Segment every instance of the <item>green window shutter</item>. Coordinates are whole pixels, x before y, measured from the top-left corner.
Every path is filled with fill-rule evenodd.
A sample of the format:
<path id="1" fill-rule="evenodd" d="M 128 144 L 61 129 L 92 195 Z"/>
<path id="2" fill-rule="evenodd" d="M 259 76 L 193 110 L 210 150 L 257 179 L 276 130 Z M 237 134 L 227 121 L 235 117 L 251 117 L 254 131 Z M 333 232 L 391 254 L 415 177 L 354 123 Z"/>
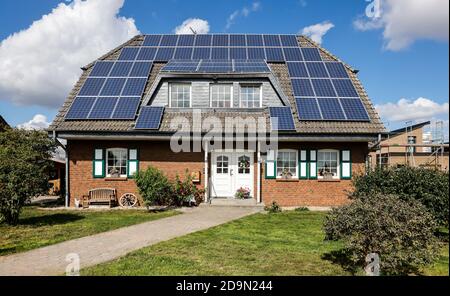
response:
<path id="1" fill-rule="evenodd" d="M 340 169 L 341 175 L 341 179 L 347 179 L 347 180 L 352 178 L 352 170 L 351 155 L 351 151 L 349 150 L 341 150 L 341 154 L 340 156 L 341 160 L 340 162 L 341 166 Z"/>
<path id="2" fill-rule="evenodd" d="M 302 179 L 307 179 L 308 177 L 308 151 L 306 150 L 300 150 L 299 153 L 299 178 Z"/>
<path id="3" fill-rule="evenodd" d="M 128 178 L 133 178 L 135 173 L 137 173 L 139 169 L 139 160 L 138 149 L 129 149 L 128 151 L 127 170 L 127 174 Z"/>
<path id="4" fill-rule="evenodd" d="M 265 178 L 268 179 L 276 179 L 276 164 L 275 151 L 271 150 L 267 151 L 267 157 L 265 167 Z"/>
<path id="5" fill-rule="evenodd" d="M 93 165 L 93 177 L 96 178 L 104 178 L 105 176 L 105 150 L 103 149 L 96 148 L 95 150 L 94 148 Z"/>
<path id="6" fill-rule="evenodd" d="M 309 179 L 317 179 L 317 150 L 310 150 L 309 153 Z"/>

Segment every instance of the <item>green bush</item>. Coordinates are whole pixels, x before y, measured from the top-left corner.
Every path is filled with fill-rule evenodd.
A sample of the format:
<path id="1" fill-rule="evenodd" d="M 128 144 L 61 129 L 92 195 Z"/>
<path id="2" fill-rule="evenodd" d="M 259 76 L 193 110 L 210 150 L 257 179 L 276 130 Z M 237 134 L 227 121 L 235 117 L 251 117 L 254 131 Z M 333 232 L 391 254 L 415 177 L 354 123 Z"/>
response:
<path id="1" fill-rule="evenodd" d="M 192 176 L 187 170 L 185 176 L 183 180 L 177 175 L 174 185 L 174 199 L 175 203 L 179 206 L 186 205 L 191 205 L 192 200 L 194 200 L 196 205 L 199 205 L 203 200 L 204 190 L 198 188 L 193 182 Z"/>
<path id="2" fill-rule="evenodd" d="M 53 164 L 51 160 L 52 154 L 56 148 L 55 142 L 51 140 L 46 132 L 40 131 L 28 131 L 20 129 L 7 129 L 0 133 L 0 219 L 11 225 L 17 225 L 21 211 L 24 204 L 32 198 L 38 195 L 47 193 L 49 188 L 48 182 L 49 176 L 49 171 L 53 168 Z"/>
<path id="3" fill-rule="evenodd" d="M 412 199 L 417 200 L 425 206 L 430 213 L 432 213 L 439 225 L 448 226 L 449 218 L 449 174 L 443 172 L 422 168 L 417 168 L 406 167 L 395 169 L 377 169 L 371 172 L 366 175 L 355 177 L 354 182 L 355 191 L 351 195 L 354 199 L 370 197 L 377 193 L 386 194 L 394 194 L 407 201 Z"/>
<path id="4" fill-rule="evenodd" d="M 282 212 L 282 211 L 281 207 L 276 203 L 278 202 L 273 201 L 271 205 L 264 208 L 265 210 L 266 211 L 270 213 L 278 213 Z"/>
<path id="5" fill-rule="evenodd" d="M 417 273 L 420 267 L 432 263 L 438 251 L 438 243 L 434 233 L 436 226 L 434 219 L 421 203 L 413 199 L 405 201 L 394 195 L 385 196 L 380 194 L 374 194 L 371 198 L 357 199 L 350 204 L 331 211 L 325 219 L 324 228 L 327 240 L 343 240 L 346 246 L 343 252 L 354 267 L 365 267 L 365 256 L 371 253 L 377 253 L 380 258 L 380 270 L 382 274 L 392 275 Z"/>
<path id="6" fill-rule="evenodd" d="M 136 173 L 135 177 L 135 181 L 138 188 L 139 192 L 143 199 L 146 206 L 152 206 L 156 205 L 163 206 L 169 206 L 176 205 L 176 201 L 174 199 L 174 191 L 173 187 L 171 183 L 165 175 L 158 169 L 150 165 L 145 171 L 140 171 Z"/>

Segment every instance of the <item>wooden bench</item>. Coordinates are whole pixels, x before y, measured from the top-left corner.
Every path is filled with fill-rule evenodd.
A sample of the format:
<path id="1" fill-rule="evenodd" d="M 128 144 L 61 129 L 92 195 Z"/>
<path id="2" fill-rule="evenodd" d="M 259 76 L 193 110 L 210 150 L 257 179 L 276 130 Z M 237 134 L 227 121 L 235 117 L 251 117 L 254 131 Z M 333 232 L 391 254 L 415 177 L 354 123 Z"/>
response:
<path id="1" fill-rule="evenodd" d="M 96 188 L 98 189 L 93 189 L 89 191 L 88 195 L 84 195 L 83 198 L 83 208 L 87 208 L 88 207 L 92 204 L 108 204 L 110 208 L 116 205 L 117 204 L 117 200 L 116 189 L 110 188 Z"/>

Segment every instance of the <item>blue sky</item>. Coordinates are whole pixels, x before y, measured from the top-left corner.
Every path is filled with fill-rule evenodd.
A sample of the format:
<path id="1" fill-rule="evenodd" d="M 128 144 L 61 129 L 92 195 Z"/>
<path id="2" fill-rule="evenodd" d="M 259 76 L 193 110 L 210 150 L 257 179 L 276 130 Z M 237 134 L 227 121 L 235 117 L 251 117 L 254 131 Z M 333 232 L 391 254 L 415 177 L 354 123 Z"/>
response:
<path id="1" fill-rule="evenodd" d="M 430 24 L 430 32 L 442 31 L 436 36 L 423 32 L 415 31 L 415 26 L 389 12 L 389 6 L 393 0 L 383 0 L 386 8 L 385 14 L 376 23 L 364 16 L 366 7 L 369 3 L 364 0 L 333 1 L 329 0 L 304 0 L 278 1 L 261 0 L 255 1 L 183 1 L 179 0 L 149 1 L 126 0 L 121 8 L 121 0 L 88 0 L 117 6 L 117 11 L 112 11 L 112 19 L 115 13 L 129 20 L 133 19 L 135 28 L 142 33 L 170 33 L 187 19 L 196 18 L 208 21 L 210 33 L 228 32 L 233 33 L 301 33 L 303 28 L 316 24 L 330 23 L 334 25 L 323 37 L 323 46 L 346 62 L 360 71 L 359 77 L 375 105 L 379 105 L 384 121 L 390 122 L 389 127 L 400 127 L 408 120 L 437 119 L 448 120 L 449 82 L 449 54 L 448 37 L 441 37 L 448 34 L 448 14 L 440 16 L 447 24 L 444 28 L 441 23 Z M 44 90 L 34 91 L 32 87 L 38 88 L 43 86 L 31 79 L 32 83 L 23 84 L 25 88 L 32 88 L 22 94 L 19 86 L 15 88 L 11 87 L 16 81 L 0 84 L 0 113 L 12 126 L 29 121 L 37 114 L 45 115 L 48 121 L 52 120 L 70 89 L 62 87 L 55 93 L 48 93 Z M 1 0 L 0 5 L 0 41 L 21 30 L 27 30 L 33 22 L 41 19 L 43 15 L 48 14 L 61 2 L 70 5 L 69 1 L 46 0 L 42 1 L 10 0 Z M 39 27 L 31 33 L 7 46 L 4 41 L 0 46 L 0 70 L 2 70 L 1 59 L 6 60 L 19 51 L 37 51 L 33 46 L 33 36 L 39 33 Z M 61 27 L 59 32 L 46 31 L 49 47 L 43 42 L 44 52 L 42 60 L 52 59 L 45 54 L 53 54 L 57 57 L 72 52 L 65 46 L 58 52 L 58 41 L 51 42 L 52 34 L 62 35 L 67 32 Z M 424 9 L 422 18 L 429 19 L 437 12 L 448 6 L 448 0 L 407 0 L 433 4 L 435 9 Z M 377 29 L 363 30 L 354 25 L 355 20 L 361 20 Z M 71 57 L 73 65 L 83 66 L 88 59 L 93 60 L 98 56 L 83 55 L 83 60 L 78 62 Z M 399 49 L 392 44 L 409 37 L 410 42 Z M 396 116 L 400 112 L 411 113 L 418 112 L 419 114 L 407 116 Z M 46 65 L 36 65 L 36 75 L 45 75 L 38 70 Z M 51 102 L 41 100 L 38 94 L 52 98 Z M 398 26 L 395 32 L 385 31 L 388 26 Z M 428 113 L 421 114 L 419 109 L 423 107 L 431 109 Z M 102 17 L 102 11 L 93 13 L 92 17 Z M 12 73 L 16 80 L 21 78 L 20 73 Z M 114 45 L 107 43 L 104 48 L 110 48 Z M 66 79 L 72 83 L 74 75 Z M 234 12 L 235 16 L 230 23 L 230 17 Z M 96 35 L 95 28 L 89 33 Z M 409 100 L 399 103 L 400 98 Z M 79 52 L 87 52 L 82 47 Z M 428 101 L 421 100 L 415 101 L 421 97 Z M 122 25 L 134 28 L 130 24 Z M 117 44 L 121 42 L 123 38 L 117 40 Z M 84 44 L 76 44 L 78 48 Z M 405 0 L 396 1 L 407 3 Z M 111 27 L 117 26 L 112 22 Z M 54 31 L 59 30 L 56 25 Z"/>

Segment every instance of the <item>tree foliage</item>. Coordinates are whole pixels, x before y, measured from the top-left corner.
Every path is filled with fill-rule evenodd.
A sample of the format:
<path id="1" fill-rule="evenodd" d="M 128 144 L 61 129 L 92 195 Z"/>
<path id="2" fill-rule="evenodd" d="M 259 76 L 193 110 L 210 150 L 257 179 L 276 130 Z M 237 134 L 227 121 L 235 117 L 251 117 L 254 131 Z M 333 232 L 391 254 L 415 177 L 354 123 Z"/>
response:
<path id="1" fill-rule="evenodd" d="M 417 200 L 424 205 L 429 212 L 433 214 L 438 224 L 448 226 L 449 218 L 449 174 L 443 172 L 422 168 L 416 168 L 406 167 L 395 169 L 377 169 L 368 173 L 367 175 L 359 176 L 354 179 L 354 183 L 355 191 L 351 194 L 354 199 L 370 197 L 375 194 L 380 193 L 385 195 L 394 194 L 407 201 L 412 199 Z"/>
<path id="2" fill-rule="evenodd" d="M 9 224 L 14 225 L 18 223 L 20 213 L 23 205 L 33 197 L 47 192 L 49 187 L 48 182 L 49 172 L 53 167 L 52 161 L 50 160 L 56 148 L 55 143 L 48 136 L 46 132 L 40 131 L 28 131 L 21 129 L 8 129 L 0 133 L 0 215 L 2 220 Z"/>
<path id="3" fill-rule="evenodd" d="M 357 199 L 350 204 L 333 210 L 327 215 L 324 225 L 327 240 L 343 240 L 346 246 L 344 252 L 353 265 L 361 268 L 365 266 L 365 259 L 368 254 L 377 253 L 380 258 L 381 273 L 390 275 L 417 273 L 421 266 L 432 263 L 438 251 L 438 242 L 434 234 L 436 226 L 433 216 L 429 213 L 421 203 L 413 199 L 405 201 L 394 195 L 375 194 L 369 198 Z"/>

